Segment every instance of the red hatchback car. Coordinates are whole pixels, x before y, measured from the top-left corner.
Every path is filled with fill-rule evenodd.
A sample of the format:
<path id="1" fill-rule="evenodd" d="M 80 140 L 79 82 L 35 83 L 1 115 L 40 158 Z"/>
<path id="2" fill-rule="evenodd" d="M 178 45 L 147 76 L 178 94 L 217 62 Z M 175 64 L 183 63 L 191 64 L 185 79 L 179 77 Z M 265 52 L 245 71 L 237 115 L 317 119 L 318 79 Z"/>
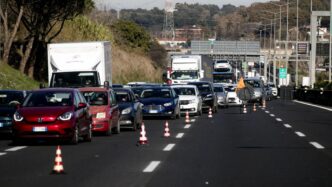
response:
<path id="1" fill-rule="evenodd" d="M 120 126 L 119 119 L 120 113 L 118 105 L 116 101 L 114 90 L 100 87 L 84 87 L 79 89 L 85 98 L 89 102 L 90 108 L 90 113 L 92 116 L 92 128 L 93 132 L 99 132 L 104 133 L 107 135 L 111 135 L 113 131 L 116 134 L 120 133 Z"/>
<path id="2" fill-rule="evenodd" d="M 44 89 L 33 91 L 27 96 L 22 106 L 19 107 L 13 117 L 13 143 L 21 142 L 24 139 L 51 139 L 66 140 L 73 144 L 77 144 L 80 137 L 83 137 L 85 141 L 91 141 L 92 137 L 92 118 L 89 112 L 89 106 L 86 101 L 78 89 L 66 88 L 50 88 L 48 89 Z"/>

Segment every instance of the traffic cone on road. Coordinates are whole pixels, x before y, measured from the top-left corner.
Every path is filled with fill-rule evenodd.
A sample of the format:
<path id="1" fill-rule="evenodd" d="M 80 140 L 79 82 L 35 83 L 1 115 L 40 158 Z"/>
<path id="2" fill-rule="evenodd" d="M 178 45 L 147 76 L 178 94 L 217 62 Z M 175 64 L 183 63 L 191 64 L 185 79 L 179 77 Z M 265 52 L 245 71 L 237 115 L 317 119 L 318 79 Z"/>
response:
<path id="1" fill-rule="evenodd" d="M 148 140 L 146 136 L 145 126 L 144 123 L 142 123 L 141 128 L 141 130 L 140 135 L 141 135 L 138 142 L 140 145 L 143 145 L 148 143 Z"/>
<path id="2" fill-rule="evenodd" d="M 212 115 L 212 108 L 210 106 L 208 116 L 210 118 L 214 117 Z"/>
<path id="3" fill-rule="evenodd" d="M 243 105 L 243 113 L 246 114 L 247 112 L 246 105 Z"/>
<path id="4" fill-rule="evenodd" d="M 185 123 L 190 123 L 189 112 L 188 111 L 186 112 Z"/>
<path id="5" fill-rule="evenodd" d="M 168 124 L 168 122 L 167 120 L 165 124 L 164 137 L 169 137 L 170 135 Z"/>
<path id="6" fill-rule="evenodd" d="M 256 104 L 254 102 L 253 107 L 253 111 L 256 112 Z"/>
<path id="7" fill-rule="evenodd" d="M 52 171 L 52 174 L 64 174 L 64 169 L 62 161 L 61 151 L 60 146 L 58 146 L 56 151 L 55 164 Z"/>
<path id="8" fill-rule="evenodd" d="M 266 107 L 266 102 L 264 98 L 262 101 L 262 108 L 265 109 Z"/>

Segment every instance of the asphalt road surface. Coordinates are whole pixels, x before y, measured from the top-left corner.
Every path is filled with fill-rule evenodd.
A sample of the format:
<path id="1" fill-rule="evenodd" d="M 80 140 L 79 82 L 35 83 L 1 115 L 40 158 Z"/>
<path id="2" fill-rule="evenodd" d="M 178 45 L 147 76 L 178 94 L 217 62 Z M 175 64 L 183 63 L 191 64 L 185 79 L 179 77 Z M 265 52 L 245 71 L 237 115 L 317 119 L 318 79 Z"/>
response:
<path id="1" fill-rule="evenodd" d="M 177 120 L 169 120 L 171 137 L 167 138 L 163 137 L 165 119 L 158 118 L 145 120 L 148 141 L 149 145 L 136 145 L 139 138 L 139 131 L 135 132 L 123 129 L 120 134 L 108 137 L 102 136 L 95 136 L 90 144 L 83 142 L 77 145 L 61 145 L 63 162 L 65 174 L 59 175 L 50 174 L 53 168 L 57 143 L 35 143 L 19 146 L 12 146 L 9 139 L 4 138 L 0 139 L 0 186 L 4 187 L 13 186 L 39 186 L 43 187 L 60 186 L 86 186 L 163 187 L 192 187 L 199 186 L 234 187 L 285 186 L 294 187 L 332 187 L 332 134 L 331 111 L 317 108 L 290 101 L 274 100 L 267 103 L 266 109 L 258 108 L 255 113 L 250 106 L 247 114 L 241 114 L 239 107 L 233 107 L 222 109 L 210 119 L 207 114 L 197 118 L 191 117 L 191 122 L 186 124 L 183 117 Z"/>

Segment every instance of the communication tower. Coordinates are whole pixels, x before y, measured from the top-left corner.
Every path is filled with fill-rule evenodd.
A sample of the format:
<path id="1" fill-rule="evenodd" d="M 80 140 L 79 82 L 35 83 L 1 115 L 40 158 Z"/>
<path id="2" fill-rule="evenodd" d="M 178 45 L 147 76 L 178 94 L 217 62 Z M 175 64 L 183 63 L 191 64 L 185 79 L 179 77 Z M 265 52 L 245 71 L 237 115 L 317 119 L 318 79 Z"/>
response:
<path id="1" fill-rule="evenodd" d="M 173 41 L 175 37 L 174 24 L 174 15 L 173 15 L 175 8 L 174 10 L 173 4 L 173 0 L 165 0 L 165 13 L 164 22 L 163 26 L 162 37 L 167 40 L 171 40 Z"/>

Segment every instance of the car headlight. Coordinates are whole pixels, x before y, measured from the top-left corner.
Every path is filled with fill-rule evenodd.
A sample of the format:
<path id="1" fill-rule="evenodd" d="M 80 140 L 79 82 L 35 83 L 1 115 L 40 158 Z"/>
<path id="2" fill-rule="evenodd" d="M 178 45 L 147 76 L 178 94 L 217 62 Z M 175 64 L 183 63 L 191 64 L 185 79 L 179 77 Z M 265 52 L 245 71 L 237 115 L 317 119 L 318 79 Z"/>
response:
<path id="1" fill-rule="evenodd" d="M 121 114 L 129 114 L 131 112 L 131 108 L 127 108 L 123 110 L 122 110 Z"/>
<path id="2" fill-rule="evenodd" d="M 61 121 L 66 121 L 70 120 L 73 114 L 72 112 L 67 112 L 63 114 L 58 117 L 58 119 L 63 120 Z"/>
<path id="3" fill-rule="evenodd" d="M 102 113 L 97 113 L 96 116 L 97 119 L 105 118 L 106 117 L 106 113 L 104 112 L 100 112 Z"/>
<path id="4" fill-rule="evenodd" d="M 24 119 L 22 115 L 20 113 L 16 112 L 15 112 L 13 117 L 15 121 L 19 122 L 23 120 Z"/>
<path id="5" fill-rule="evenodd" d="M 173 104 L 170 102 L 168 103 L 164 103 L 164 106 L 167 107 L 171 106 Z"/>

